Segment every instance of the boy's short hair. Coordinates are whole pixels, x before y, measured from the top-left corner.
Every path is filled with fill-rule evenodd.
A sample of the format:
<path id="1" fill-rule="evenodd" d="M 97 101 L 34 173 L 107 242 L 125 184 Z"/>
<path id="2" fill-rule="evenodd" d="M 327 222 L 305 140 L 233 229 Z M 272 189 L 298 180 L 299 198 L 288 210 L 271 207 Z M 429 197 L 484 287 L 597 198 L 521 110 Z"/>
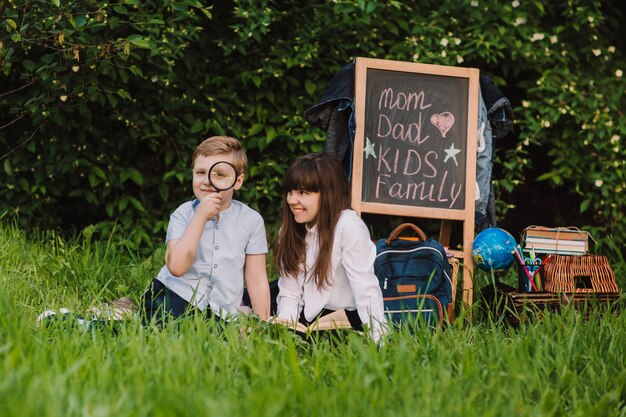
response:
<path id="1" fill-rule="evenodd" d="M 235 138 L 227 136 L 214 136 L 205 140 L 198 145 L 192 156 L 192 169 L 198 156 L 202 155 L 206 157 L 223 154 L 233 154 L 233 163 L 238 174 L 244 173 L 244 172 L 247 167 L 247 157 L 239 141 Z"/>

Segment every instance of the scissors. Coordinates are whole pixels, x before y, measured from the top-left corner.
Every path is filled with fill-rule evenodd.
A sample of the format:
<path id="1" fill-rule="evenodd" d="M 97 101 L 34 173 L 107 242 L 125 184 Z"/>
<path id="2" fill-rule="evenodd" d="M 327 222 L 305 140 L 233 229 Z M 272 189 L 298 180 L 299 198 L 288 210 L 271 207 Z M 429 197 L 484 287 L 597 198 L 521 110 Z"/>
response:
<path id="1" fill-rule="evenodd" d="M 535 266 L 537 267 L 543 264 L 541 258 L 533 258 L 535 259 L 529 258 L 524 258 L 524 264 L 528 266 Z"/>
<path id="2" fill-rule="evenodd" d="M 531 274 L 533 280 L 536 285 L 538 291 L 541 287 L 541 280 L 539 274 L 539 272 L 543 267 L 542 259 L 538 257 L 533 259 L 535 260 L 529 259 L 525 259 L 526 264 L 529 265 L 529 271 Z"/>
<path id="3" fill-rule="evenodd" d="M 542 262 L 540 258 L 532 258 L 526 257 L 523 259 L 524 263 L 524 268 L 526 269 L 529 282 L 526 283 L 526 288 L 527 292 L 531 292 L 531 290 L 538 291 L 538 287 L 535 282 L 535 279 L 538 279 L 537 273 L 540 269 L 542 265 Z"/>

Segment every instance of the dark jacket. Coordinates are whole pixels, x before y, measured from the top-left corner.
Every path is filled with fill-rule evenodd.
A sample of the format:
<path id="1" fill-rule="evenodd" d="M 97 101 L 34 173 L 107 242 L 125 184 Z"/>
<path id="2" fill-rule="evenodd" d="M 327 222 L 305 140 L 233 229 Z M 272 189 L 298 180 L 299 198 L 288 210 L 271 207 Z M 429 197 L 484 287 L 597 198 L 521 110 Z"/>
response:
<path id="1" fill-rule="evenodd" d="M 350 63 L 344 67 L 332 77 L 320 101 L 303 113 L 306 121 L 327 132 L 327 139 L 324 145 L 324 150 L 334 154 L 341 160 L 344 167 L 351 178 L 353 148 L 356 126 L 354 99 L 354 63 Z"/>

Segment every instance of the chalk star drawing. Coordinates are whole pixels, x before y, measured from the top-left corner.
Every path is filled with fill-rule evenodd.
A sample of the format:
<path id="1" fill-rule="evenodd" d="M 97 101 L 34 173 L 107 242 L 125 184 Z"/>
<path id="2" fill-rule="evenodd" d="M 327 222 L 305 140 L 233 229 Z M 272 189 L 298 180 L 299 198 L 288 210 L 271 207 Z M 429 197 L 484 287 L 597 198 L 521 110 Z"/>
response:
<path id="1" fill-rule="evenodd" d="M 366 145 L 364 149 L 365 157 L 366 160 L 369 156 L 372 156 L 373 158 L 377 158 L 374 148 L 374 143 L 371 143 L 368 137 L 366 137 Z"/>
<path id="2" fill-rule="evenodd" d="M 454 161 L 456 166 L 458 166 L 458 161 L 457 163 L 456 155 L 460 153 L 462 151 L 459 149 L 455 149 L 454 147 L 454 143 L 452 143 L 450 147 L 447 149 L 443 149 L 446 154 L 446 155 L 444 159 L 444 163 L 448 161 L 451 157 Z"/>

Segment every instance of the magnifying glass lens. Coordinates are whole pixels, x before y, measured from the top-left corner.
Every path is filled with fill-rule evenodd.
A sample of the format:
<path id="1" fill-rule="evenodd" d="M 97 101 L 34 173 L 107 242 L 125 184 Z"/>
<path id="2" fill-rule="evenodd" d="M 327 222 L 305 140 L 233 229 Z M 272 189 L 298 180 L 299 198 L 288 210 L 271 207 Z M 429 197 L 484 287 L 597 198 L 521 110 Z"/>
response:
<path id="1" fill-rule="evenodd" d="M 209 172 L 209 180 L 212 186 L 218 191 L 222 191 L 227 190 L 231 188 L 235 185 L 237 178 L 236 170 L 233 165 L 227 162 L 223 161 L 217 163 L 212 166 Z"/>

